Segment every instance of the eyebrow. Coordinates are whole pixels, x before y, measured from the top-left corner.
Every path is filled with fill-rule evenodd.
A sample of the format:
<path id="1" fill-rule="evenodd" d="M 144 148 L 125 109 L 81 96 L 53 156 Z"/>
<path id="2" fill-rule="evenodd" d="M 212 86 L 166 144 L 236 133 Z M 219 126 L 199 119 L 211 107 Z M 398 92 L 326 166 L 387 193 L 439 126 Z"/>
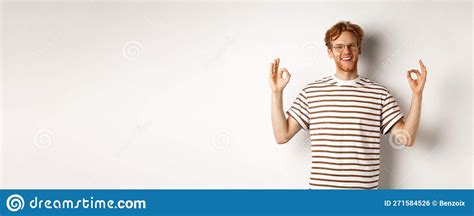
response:
<path id="1" fill-rule="evenodd" d="M 353 45 L 357 44 L 357 42 L 353 42 L 348 44 L 346 45 Z M 337 43 L 339 44 L 334 44 L 334 46 L 339 45 L 345 45 L 341 43 Z"/>

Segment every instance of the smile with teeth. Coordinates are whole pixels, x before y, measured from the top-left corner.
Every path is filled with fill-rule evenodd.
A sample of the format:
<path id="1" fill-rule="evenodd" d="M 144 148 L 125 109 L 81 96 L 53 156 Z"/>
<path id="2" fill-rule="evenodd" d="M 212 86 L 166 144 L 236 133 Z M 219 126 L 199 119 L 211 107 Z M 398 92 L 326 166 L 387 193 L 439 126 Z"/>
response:
<path id="1" fill-rule="evenodd" d="M 344 57 L 340 59 L 343 61 L 348 61 L 352 60 L 352 57 Z"/>

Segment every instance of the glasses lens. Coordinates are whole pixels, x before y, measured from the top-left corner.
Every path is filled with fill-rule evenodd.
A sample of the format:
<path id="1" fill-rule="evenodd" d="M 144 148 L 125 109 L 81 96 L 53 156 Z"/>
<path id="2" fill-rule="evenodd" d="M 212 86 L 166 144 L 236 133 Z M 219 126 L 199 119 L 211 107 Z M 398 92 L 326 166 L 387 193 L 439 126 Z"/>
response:
<path id="1" fill-rule="evenodd" d="M 343 50 L 344 47 L 342 46 L 334 46 L 334 49 L 339 52 Z"/>

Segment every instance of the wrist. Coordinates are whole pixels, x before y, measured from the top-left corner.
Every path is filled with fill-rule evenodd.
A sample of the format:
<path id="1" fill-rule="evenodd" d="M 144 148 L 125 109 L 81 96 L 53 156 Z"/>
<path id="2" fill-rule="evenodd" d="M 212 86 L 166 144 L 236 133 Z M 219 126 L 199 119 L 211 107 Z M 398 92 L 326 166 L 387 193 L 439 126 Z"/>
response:
<path id="1" fill-rule="evenodd" d="M 279 96 L 283 94 L 283 91 L 281 90 L 272 90 L 272 95 L 277 96 Z"/>
<path id="2" fill-rule="evenodd" d="M 414 93 L 416 92 L 412 93 L 412 97 L 414 98 L 418 98 L 421 99 L 422 97 L 422 93 L 421 92 L 419 93 Z"/>

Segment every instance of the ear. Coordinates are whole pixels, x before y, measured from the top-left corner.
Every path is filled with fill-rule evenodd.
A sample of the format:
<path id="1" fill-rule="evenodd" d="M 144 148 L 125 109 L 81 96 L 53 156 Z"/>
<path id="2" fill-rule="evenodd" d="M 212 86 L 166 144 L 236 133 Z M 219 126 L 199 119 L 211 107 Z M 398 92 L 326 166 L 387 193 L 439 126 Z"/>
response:
<path id="1" fill-rule="evenodd" d="M 328 48 L 327 50 L 329 58 L 332 58 L 330 59 L 334 58 L 334 53 L 333 55 L 332 49 L 330 49 Z"/>
<path id="2" fill-rule="evenodd" d="M 359 56 L 362 52 L 361 51 L 361 47 L 359 47 Z"/>

